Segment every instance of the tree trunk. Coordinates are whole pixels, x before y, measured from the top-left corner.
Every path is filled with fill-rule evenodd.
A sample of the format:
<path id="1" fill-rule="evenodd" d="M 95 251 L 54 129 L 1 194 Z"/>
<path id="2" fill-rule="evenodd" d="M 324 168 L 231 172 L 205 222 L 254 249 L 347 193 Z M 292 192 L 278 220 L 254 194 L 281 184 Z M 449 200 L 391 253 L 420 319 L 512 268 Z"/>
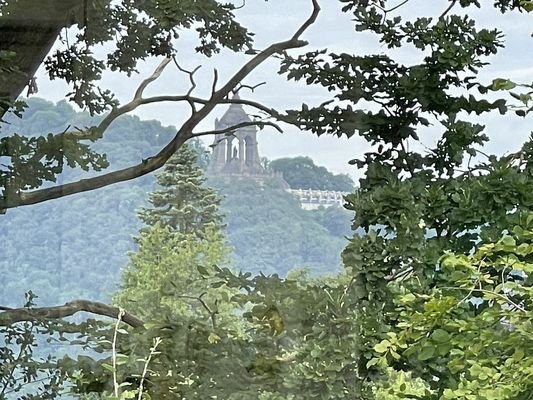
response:
<path id="1" fill-rule="evenodd" d="M 52 47 L 62 28 L 83 21 L 84 7 L 85 0 L 8 0 L 4 5 L 0 6 L 0 51 L 7 51 L 16 53 L 13 64 L 16 69 L 3 72 L 0 81 L 0 97 L 15 100 L 28 84 Z M 6 110 L 0 109 L 0 119 Z"/>

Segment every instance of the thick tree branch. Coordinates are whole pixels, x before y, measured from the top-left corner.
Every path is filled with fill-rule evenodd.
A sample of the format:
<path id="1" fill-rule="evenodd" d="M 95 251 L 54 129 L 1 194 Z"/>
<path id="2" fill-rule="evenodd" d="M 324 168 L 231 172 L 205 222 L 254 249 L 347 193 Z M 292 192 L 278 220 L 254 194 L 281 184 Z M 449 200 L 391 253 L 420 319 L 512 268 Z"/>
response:
<path id="1" fill-rule="evenodd" d="M 214 91 L 201 109 L 195 112 L 185 121 L 172 140 L 156 155 L 133 166 L 116 171 L 102 174 L 95 177 L 30 192 L 21 192 L 16 196 L 4 199 L 0 203 L 0 209 L 4 209 L 40 203 L 46 201 L 100 188 L 116 183 L 133 179 L 147 174 L 154 171 L 163 166 L 168 159 L 193 135 L 193 129 L 208 116 L 215 107 L 226 102 L 229 94 L 255 69 L 271 56 L 288 50 L 306 46 L 307 42 L 300 39 L 301 35 L 315 22 L 320 10 L 317 0 L 312 0 L 313 9 L 310 16 L 289 40 L 274 43 L 253 57 L 232 76 L 221 89 Z M 122 113 L 148 103 L 147 99 L 139 98 L 118 109 Z M 189 96 L 182 96 L 183 100 L 189 101 Z"/>
<path id="2" fill-rule="evenodd" d="M 80 312 L 85 312 L 97 315 L 105 316 L 116 319 L 119 318 L 120 312 L 119 308 L 102 303 L 85 300 L 76 300 L 67 303 L 61 306 L 43 307 L 29 309 L 25 308 L 8 309 L 0 313 L 0 326 L 7 326 L 19 322 L 28 321 L 32 321 L 36 319 L 59 319 L 71 316 Z M 126 312 L 121 316 L 121 320 L 125 323 L 135 328 L 144 326 L 144 322 L 136 317 Z"/>

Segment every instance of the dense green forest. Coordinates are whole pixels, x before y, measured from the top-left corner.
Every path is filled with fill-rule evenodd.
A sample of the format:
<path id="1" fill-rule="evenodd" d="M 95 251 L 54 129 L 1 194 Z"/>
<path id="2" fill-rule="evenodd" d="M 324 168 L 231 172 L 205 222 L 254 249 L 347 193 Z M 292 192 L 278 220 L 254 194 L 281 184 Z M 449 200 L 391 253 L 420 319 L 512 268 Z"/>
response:
<path id="1" fill-rule="evenodd" d="M 135 249 L 133 237 L 142 225 L 135 212 L 147 204 L 148 193 L 156 189 L 154 175 L 95 191 L 27 208 L 14 209 L 2 217 L 3 228 L 0 232 L 0 269 L 7 272 L 0 275 L 0 303 L 6 305 L 20 304 L 29 288 L 39 297 L 37 304 L 61 303 L 76 297 L 107 300 L 118 284 L 119 272 L 127 262 L 127 253 Z M 340 208 L 307 212 L 301 209 L 298 202 L 273 180 L 260 185 L 252 181 L 214 179 L 208 183 L 218 188 L 222 197 L 221 212 L 225 217 L 225 234 L 229 245 L 232 249 L 233 268 L 244 271 L 285 274 L 292 268 L 308 268 L 312 274 L 328 274 L 340 268 L 340 252 L 346 244 L 344 237 L 350 234 L 350 213 Z M 153 154 L 176 129 L 151 121 L 141 121 L 137 117 L 125 116 L 111 126 L 106 139 L 95 144 L 95 150 L 106 155 L 111 169 L 124 167 L 140 156 L 145 158 Z M 2 133 L 23 132 L 33 136 L 43 132 L 63 132 L 68 125 L 82 128 L 92 123 L 88 113 L 75 112 L 64 100 L 56 104 L 37 98 L 31 98 L 23 119 L 12 117 L 2 127 Z M 194 143 L 201 167 L 206 165 L 206 149 L 198 141 Z M 59 178 L 68 181 L 81 172 L 67 169 Z"/>

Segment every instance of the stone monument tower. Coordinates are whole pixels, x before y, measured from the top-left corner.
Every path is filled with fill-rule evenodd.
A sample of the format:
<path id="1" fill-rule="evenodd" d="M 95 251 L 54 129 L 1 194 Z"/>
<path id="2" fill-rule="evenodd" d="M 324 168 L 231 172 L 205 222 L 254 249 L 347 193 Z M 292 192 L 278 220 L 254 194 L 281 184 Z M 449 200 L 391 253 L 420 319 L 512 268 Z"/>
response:
<path id="1" fill-rule="evenodd" d="M 258 150 L 257 137 L 257 128 L 254 126 L 248 126 L 234 130 L 236 131 L 216 135 L 214 140 L 212 157 L 208 169 L 208 173 L 212 175 L 233 175 L 258 176 L 267 174 L 261 162 Z M 241 104 L 231 104 L 229 108 L 220 120 L 215 119 L 215 130 L 220 130 L 245 122 L 251 122 L 250 118 L 243 109 Z M 239 99 L 237 93 L 233 99 Z"/>

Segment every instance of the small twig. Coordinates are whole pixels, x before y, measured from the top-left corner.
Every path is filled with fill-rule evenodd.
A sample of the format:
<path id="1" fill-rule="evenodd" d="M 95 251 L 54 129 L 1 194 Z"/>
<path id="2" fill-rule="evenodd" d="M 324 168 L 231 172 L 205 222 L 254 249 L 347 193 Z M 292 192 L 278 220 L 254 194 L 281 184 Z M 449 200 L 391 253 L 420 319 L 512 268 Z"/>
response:
<path id="1" fill-rule="evenodd" d="M 23 376 L 17 379 L 16 378 L 17 384 L 17 385 L 13 387 L 13 385 L 12 385 L 10 390 L 6 390 L 4 394 L 6 398 L 10 398 L 12 397 L 7 397 L 8 394 L 13 393 L 20 393 L 22 387 L 30 385 L 34 385 L 38 383 L 46 381 L 49 382 L 50 378 L 49 376 L 45 376 L 41 378 L 30 381 L 25 381 L 24 377 Z"/>
<path id="2" fill-rule="evenodd" d="M 252 85 L 241 84 L 234 90 L 233 91 L 234 94 L 236 94 L 242 89 L 246 89 L 244 88 L 251 90 L 252 94 L 253 93 L 255 89 L 263 85 L 266 85 L 266 82 L 262 82 L 258 84 L 252 86 Z"/>
<path id="3" fill-rule="evenodd" d="M 354 283 L 355 283 L 356 279 L 357 278 L 353 277 L 350 280 L 350 281 L 344 290 L 342 295 L 340 299 L 342 301 L 343 301 L 345 296 L 347 295 L 351 288 Z"/>
<path id="4" fill-rule="evenodd" d="M 414 167 L 412 165 L 410 161 L 410 158 L 408 154 L 408 150 L 405 146 L 403 140 L 401 140 L 400 143 L 402 150 L 405 156 L 405 159 L 404 157 L 407 166 L 412 177 L 416 176 L 415 175 Z"/>
<path id="5" fill-rule="evenodd" d="M 195 83 L 194 75 L 201 67 L 201 65 L 196 66 L 192 71 L 187 70 L 181 67 L 174 56 L 172 59 L 174 63 L 180 72 L 182 72 L 188 75 L 190 80 L 191 86 L 186 95 L 187 96 L 191 95 L 194 90 L 197 86 L 196 81 Z"/>
<path id="6" fill-rule="evenodd" d="M 216 91 L 216 86 L 218 82 L 218 70 L 215 68 L 214 67 L 213 74 L 213 81 L 211 91 L 212 96 Z"/>
<path id="7" fill-rule="evenodd" d="M 393 281 L 406 275 L 413 271 L 413 267 L 411 266 L 406 267 L 408 268 L 403 268 L 396 271 L 391 274 L 384 277 L 385 280 L 389 281 Z"/>
<path id="8" fill-rule="evenodd" d="M 144 388 L 144 384 L 148 370 L 148 367 L 152 358 L 155 354 L 159 354 L 156 351 L 157 347 L 162 343 L 162 339 L 160 337 L 156 337 L 154 340 L 154 344 L 150 351 L 149 355 L 145 363 L 141 377 L 141 378 L 139 386 L 139 390 L 137 400 L 142 400 L 142 397 Z"/>
<path id="9" fill-rule="evenodd" d="M 198 301 L 207 312 L 208 313 L 210 318 L 211 318 L 213 329 L 216 329 L 216 314 L 218 314 L 218 310 L 217 309 L 213 311 L 202 298 L 204 296 L 208 293 L 204 292 L 200 296 L 196 297 L 192 296 L 182 295 L 176 296 L 179 298 L 194 300 Z"/>
<path id="10" fill-rule="evenodd" d="M 392 12 L 401 7 L 410 1 L 411 0 L 405 0 L 403 1 L 397 5 L 389 9 L 385 10 L 386 13 Z"/>
<path id="11" fill-rule="evenodd" d="M 125 313 L 123 309 L 120 307 L 119 312 L 115 326 L 112 344 L 112 355 L 113 377 L 113 382 L 115 397 L 118 398 L 119 396 L 119 387 L 117 377 L 116 347 L 118 335 L 118 332 L 121 320 Z"/>
<path id="12" fill-rule="evenodd" d="M 474 291 L 478 291 L 482 293 L 490 294 L 503 300 L 516 309 L 522 312 L 526 313 L 528 311 L 522 307 L 511 300 L 507 297 L 496 292 L 484 289 L 478 288 L 473 290 Z M 454 287 L 442 287 L 439 289 L 448 290 L 466 290 L 471 291 L 472 289 L 468 288 Z"/>
<path id="13" fill-rule="evenodd" d="M 304 23 L 296 32 L 291 39 L 291 41 L 295 41 L 299 40 L 301 35 L 315 22 L 321 9 L 319 4 L 317 0 L 312 0 L 313 7 L 313 11 L 311 15 Z"/>
<path id="14" fill-rule="evenodd" d="M 406 4 L 406 3 L 410 1 L 411 0 L 405 0 L 403 1 L 397 5 L 390 8 L 391 9 L 386 9 L 378 4 L 372 4 L 383 12 L 381 23 L 383 25 L 388 13 L 391 12 L 392 12 Z"/>
<path id="15" fill-rule="evenodd" d="M 228 133 L 223 137 L 215 141 L 213 144 L 212 144 L 208 146 L 213 148 L 217 146 L 217 145 L 225 140 L 228 140 L 229 136 L 230 137 L 236 138 L 236 135 L 233 133 Z"/>
<path id="16" fill-rule="evenodd" d="M 207 294 L 205 292 L 200 295 L 201 296 L 196 297 L 194 296 L 180 295 L 176 297 L 181 298 L 199 301 L 205 310 L 210 314 L 212 313 L 211 309 L 209 307 L 202 298 L 202 297 Z"/>

